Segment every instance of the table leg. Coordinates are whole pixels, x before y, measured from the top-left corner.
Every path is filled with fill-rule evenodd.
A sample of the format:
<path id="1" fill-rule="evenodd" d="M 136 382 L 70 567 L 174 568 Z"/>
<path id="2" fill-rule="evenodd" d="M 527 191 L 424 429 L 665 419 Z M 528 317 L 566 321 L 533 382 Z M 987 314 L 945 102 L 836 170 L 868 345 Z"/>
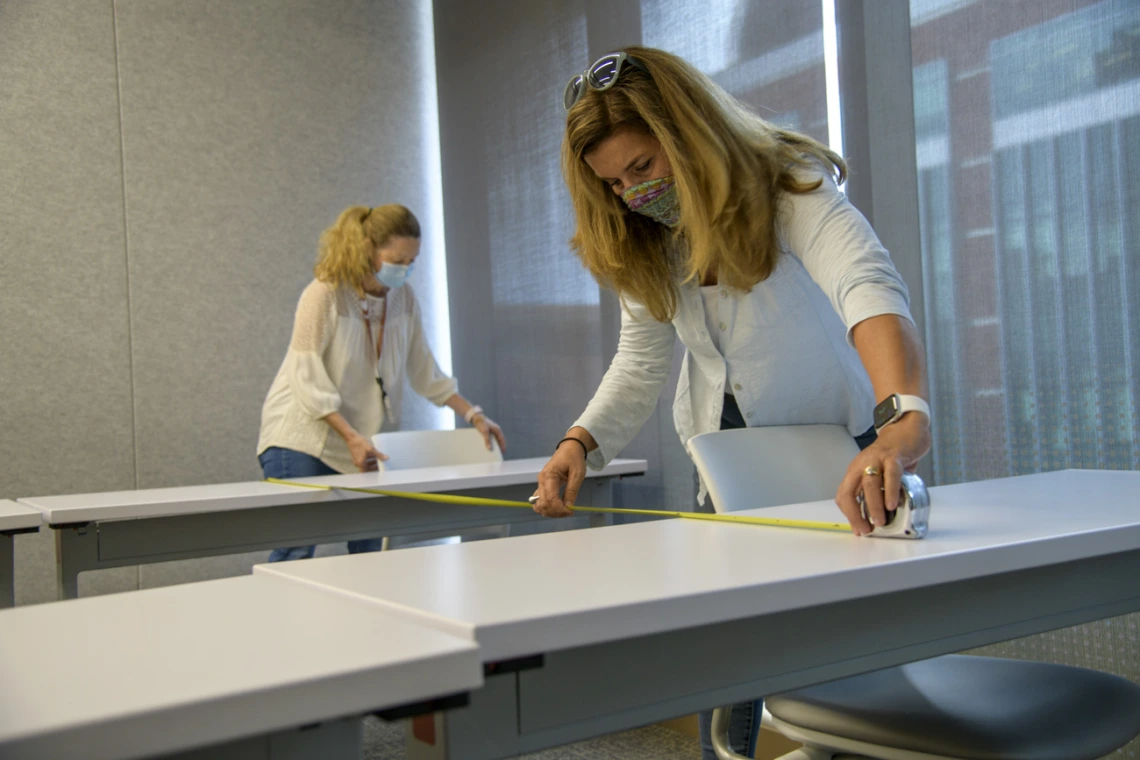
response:
<path id="1" fill-rule="evenodd" d="M 613 489 L 617 478 L 598 478 L 591 483 L 593 491 L 589 505 L 608 508 L 614 505 Z M 589 527 L 594 528 L 612 526 L 614 522 L 614 515 L 603 513 L 594 513 L 589 516 Z"/>
<path id="2" fill-rule="evenodd" d="M 81 571 L 98 567 L 98 535 L 96 526 L 89 524 L 67 525 L 55 528 L 56 538 L 57 596 L 59 600 L 78 599 L 78 576 Z"/>
<path id="3" fill-rule="evenodd" d="M 0 609 L 7 608 L 14 606 L 14 537 L 7 534 L 0 534 Z"/>
<path id="4" fill-rule="evenodd" d="M 423 715 L 408 720 L 406 743 L 406 760 L 492 760 L 496 758 L 515 757 L 518 753 L 518 684 L 516 672 L 487 677 L 484 686 L 472 692 L 468 706 L 437 713 Z"/>

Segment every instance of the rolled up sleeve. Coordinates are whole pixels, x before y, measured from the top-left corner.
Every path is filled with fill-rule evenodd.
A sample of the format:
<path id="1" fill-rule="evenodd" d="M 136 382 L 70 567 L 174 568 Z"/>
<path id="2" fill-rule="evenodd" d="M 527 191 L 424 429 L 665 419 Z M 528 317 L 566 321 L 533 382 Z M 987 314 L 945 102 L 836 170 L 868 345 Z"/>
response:
<path id="1" fill-rule="evenodd" d="M 819 189 L 803 194 L 787 193 L 782 197 L 779 233 L 786 247 L 802 261 L 809 274 L 824 292 L 847 328 L 847 341 L 852 345 L 851 331 L 859 323 L 874 316 L 894 314 L 913 322 L 909 307 L 909 295 L 906 285 L 868 221 L 837 188 L 833 180 L 821 172 L 817 175 L 803 175 L 801 179 L 823 176 Z"/>

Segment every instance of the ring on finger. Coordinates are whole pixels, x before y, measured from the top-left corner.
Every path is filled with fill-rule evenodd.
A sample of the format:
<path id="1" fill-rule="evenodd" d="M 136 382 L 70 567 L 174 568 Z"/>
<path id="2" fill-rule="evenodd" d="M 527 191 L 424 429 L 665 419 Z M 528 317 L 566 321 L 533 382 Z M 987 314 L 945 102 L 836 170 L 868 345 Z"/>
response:
<path id="1" fill-rule="evenodd" d="M 865 476 L 872 477 L 876 477 L 881 474 L 879 469 L 873 465 L 870 465 L 865 468 L 863 472 Z"/>

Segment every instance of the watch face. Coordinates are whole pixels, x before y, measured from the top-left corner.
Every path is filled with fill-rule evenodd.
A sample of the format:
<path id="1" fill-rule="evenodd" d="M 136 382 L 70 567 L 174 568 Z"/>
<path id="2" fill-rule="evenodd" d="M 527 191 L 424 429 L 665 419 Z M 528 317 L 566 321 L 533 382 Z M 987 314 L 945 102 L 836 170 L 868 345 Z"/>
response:
<path id="1" fill-rule="evenodd" d="M 874 425 L 876 429 L 880 428 L 893 421 L 897 416 L 899 409 L 899 398 L 895 395 L 891 395 L 875 407 L 874 414 Z"/>

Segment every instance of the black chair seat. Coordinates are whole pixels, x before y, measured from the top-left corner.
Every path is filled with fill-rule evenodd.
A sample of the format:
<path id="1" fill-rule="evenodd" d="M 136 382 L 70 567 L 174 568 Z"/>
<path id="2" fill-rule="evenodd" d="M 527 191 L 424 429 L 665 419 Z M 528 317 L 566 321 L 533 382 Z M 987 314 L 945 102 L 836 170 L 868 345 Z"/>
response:
<path id="1" fill-rule="evenodd" d="M 793 726 L 888 747 L 970 760 L 1093 760 L 1114 751 L 1140 733 L 1140 686 L 1117 676 L 1086 669 L 1042 663 L 960 655 L 948 655 L 815 686 L 768 698 L 765 705 L 773 716 Z"/>

